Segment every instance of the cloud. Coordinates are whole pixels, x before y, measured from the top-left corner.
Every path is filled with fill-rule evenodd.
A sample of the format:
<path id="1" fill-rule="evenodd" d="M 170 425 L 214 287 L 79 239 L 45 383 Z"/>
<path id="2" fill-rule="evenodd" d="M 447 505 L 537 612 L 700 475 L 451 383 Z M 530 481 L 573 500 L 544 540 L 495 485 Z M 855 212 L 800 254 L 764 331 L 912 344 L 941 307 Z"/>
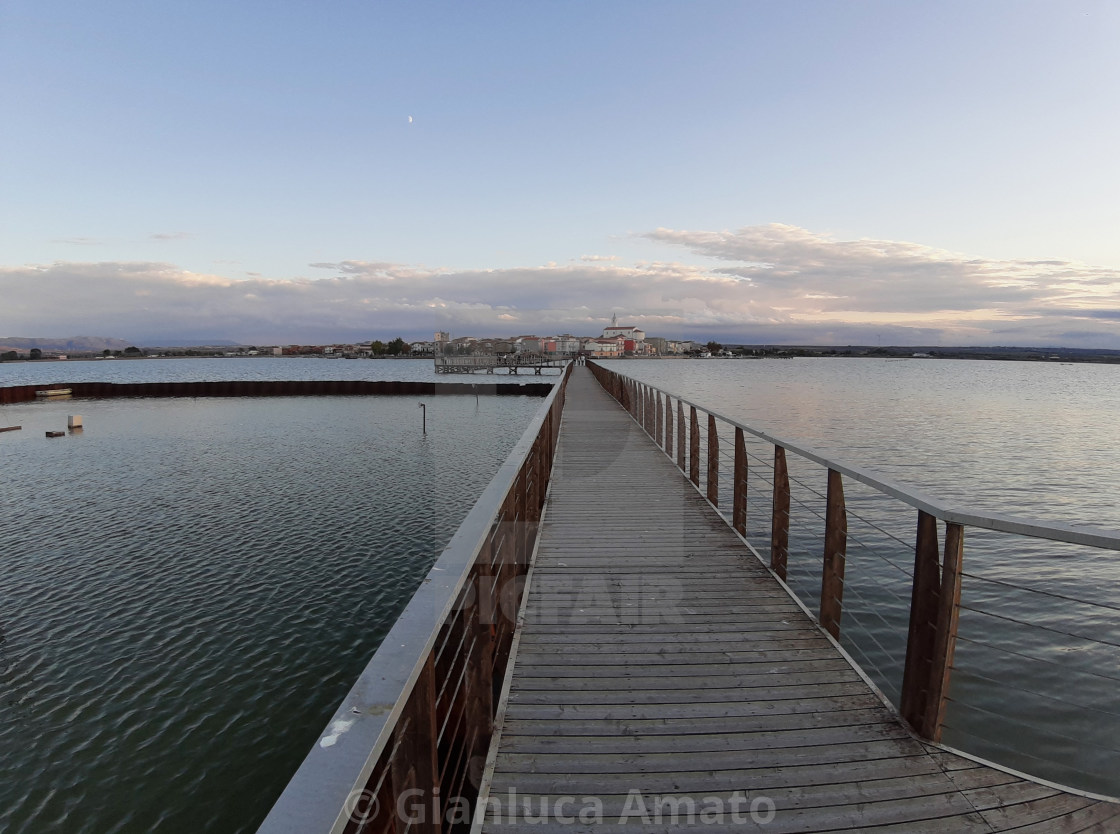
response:
<path id="1" fill-rule="evenodd" d="M 186 232 L 170 232 L 168 233 L 154 233 L 150 235 L 150 239 L 163 241 L 189 239 L 195 236 L 192 233 Z"/>
<path id="2" fill-rule="evenodd" d="M 620 257 L 613 255 L 606 256 L 596 255 L 582 255 L 579 261 L 592 263 L 595 262 L 611 262 L 618 261 Z"/>
<path id="3" fill-rule="evenodd" d="M 96 246 L 103 245 L 104 241 L 96 238 L 82 237 L 69 237 L 67 238 L 56 239 L 52 242 L 81 246 Z"/>
<path id="4" fill-rule="evenodd" d="M 869 240 L 844 241 L 796 227 L 775 224 L 721 232 L 654 230 L 643 237 L 662 244 L 669 255 L 678 247 L 709 262 L 705 265 L 669 259 L 628 264 L 598 256 L 522 268 L 461 270 L 355 259 L 310 264 L 323 277 L 284 279 L 193 273 L 168 263 L 72 263 L 0 268 L 0 295 L 5 301 L 0 327 L 11 333 L 95 332 L 148 344 L 165 343 L 174 338 L 231 339 L 252 343 L 311 342 L 390 337 L 421 338 L 438 329 L 479 336 L 566 332 L 593 336 L 616 311 L 625 323 L 642 326 L 649 334 L 749 343 L 838 344 L 1003 344 L 1120 347 L 1120 271 L 1061 261 L 988 261 L 909 242 Z"/>

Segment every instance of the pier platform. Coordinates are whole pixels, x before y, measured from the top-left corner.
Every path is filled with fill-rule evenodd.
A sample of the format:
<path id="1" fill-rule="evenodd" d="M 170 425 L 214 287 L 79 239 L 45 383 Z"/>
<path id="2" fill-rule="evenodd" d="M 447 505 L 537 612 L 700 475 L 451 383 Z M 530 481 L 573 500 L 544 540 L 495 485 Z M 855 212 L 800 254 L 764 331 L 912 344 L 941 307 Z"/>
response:
<path id="1" fill-rule="evenodd" d="M 598 384 L 588 369 L 579 366 L 570 378 L 554 468 L 505 691 L 480 799 L 486 809 L 482 832 L 520 832 L 614 830 L 657 832 L 686 828 L 770 832 L 1065 832 L 1120 832 L 1120 805 L 1061 789 L 951 753 L 918 738 L 844 654 L 638 425 Z"/>

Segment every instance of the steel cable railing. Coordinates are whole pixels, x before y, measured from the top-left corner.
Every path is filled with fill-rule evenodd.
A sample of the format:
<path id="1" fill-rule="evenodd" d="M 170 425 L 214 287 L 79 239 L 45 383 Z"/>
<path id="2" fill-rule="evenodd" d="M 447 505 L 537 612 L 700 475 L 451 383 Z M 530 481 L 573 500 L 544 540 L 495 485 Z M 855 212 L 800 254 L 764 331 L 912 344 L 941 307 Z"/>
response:
<path id="1" fill-rule="evenodd" d="M 1120 578 L 1107 587 L 1079 588 L 1068 568 L 1095 554 L 1120 550 L 1120 532 L 986 513 L 951 505 L 908 486 L 751 427 L 680 396 L 591 364 L 598 379 L 631 413 L 732 527 L 756 546 L 753 550 L 854 657 L 920 736 L 1076 788 L 1114 796 L 1119 794 L 1120 691 Z M 966 529 L 970 555 L 963 557 Z"/>

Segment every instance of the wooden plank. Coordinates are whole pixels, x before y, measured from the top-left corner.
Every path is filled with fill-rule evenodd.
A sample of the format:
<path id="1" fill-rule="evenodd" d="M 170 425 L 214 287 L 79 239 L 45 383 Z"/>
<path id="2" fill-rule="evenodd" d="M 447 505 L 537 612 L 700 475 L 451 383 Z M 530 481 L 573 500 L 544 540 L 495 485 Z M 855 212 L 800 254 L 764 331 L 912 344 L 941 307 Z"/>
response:
<path id="1" fill-rule="evenodd" d="M 753 651 L 740 649 L 705 651 L 702 644 L 697 651 L 684 650 L 668 651 L 662 645 L 639 652 L 626 652 L 612 651 L 604 646 L 597 647 L 597 651 L 586 648 L 543 650 L 538 645 L 526 644 L 519 649 L 518 656 L 519 669 L 544 663 L 555 663 L 559 660 L 578 666 L 609 665 L 618 667 L 635 666 L 647 666 L 664 663 L 670 668 L 675 665 L 689 665 L 697 663 L 711 663 L 721 660 L 726 664 L 751 664 L 786 663 L 796 660 L 808 661 L 835 660 L 837 656 L 831 646 L 809 649 L 783 648 L 779 650 L 759 650 Z"/>
<path id="2" fill-rule="evenodd" d="M 577 677 L 533 676 L 529 674 L 520 674 L 518 682 L 518 692 L 526 692 L 536 690 L 575 692 L 584 691 L 628 691 L 640 687 L 653 691 L 687 690 L 696 691 L 711 688 L 767 688 L 775 686 L 796 687 L 863 680 L 850 668 L 848 672 L 827 670 L 818 672 L 811 671 L 773 675 L 762 673 L 710 673 L 699 679 L 679 676 L 643 677 L 636 682 L 634 675 L 613 675 L 597 673 L 593 676 Z M 742 697 L 750 697 L 744 692 Z"/>
<path id="3" fill-rule="evenodd" d="M 852 711 L 885 709 L 879 699 L 868 693 L 814 698 L 798 697 L 769 702 L 748 701 L 726 702 L 709 702 L 699 699 L 678 703 L 608 705 L 604 704 L 552 705 L 542 704 L 511 704 L 506 714 L 507 720 L 536 719 L 581 721 L 586 720 L 658 720 L 720 718 L 754 719 L 791 715 L 830 716 Z M 931 766 L 940 770 L 934 762 Z"/>
<path id="4" fill-rule="evenodd" d="M 1016 834 L 1090 834 L 1114 834 L 1120 830 L 1120 804 L 1113 802 L 1095 802 L 1095 803 L 1057 817 L 1015 828 Z"/>
<path id="5" fill-rule="evenodd" d="M 741 751 L 672 752 L 590 755 L 578 751 L 567 753 L 554 752 L 545 754 L 508 752 L 503 751 L 502 756 L 509 770 L 539 773 L 630 774 L 635 776 L 648 773 L 675 773 L 698 770 L 709 771 L 740 766 L 746 758 Z M 827 764 L 842 766 L 848 763 L 887 758 L 912 752 L 914 741 L 909 736 L 840 744 L 811 745 L 773 748 L 765 757 L 771 767 L 786 767 L 809 764 Z"/>
<path id="6" fill-rule="evenodd" d="M 737 715 L 703 717 L 692 715 L 674 718 L 665 717 L 638 719 L 523 718 L 507 714 L 503 732 L 511 736 L 540 736 L 559 737 L 604 736 L 616 739 L 629 736 L 675 736 L 695 733 L 728 735 L 748 729 L 755 732 L 789 731 L 864 724 L 880 726 L 884 723 L 882 709 L 871 708 L 860 710 L 837 710 L 829 712 L 769 714 L 746 717 Z"/>
<path id="7" fill-rule="evenodd" d="M 536 663 L 519 661 L 518 669 L 521 680 L 540 677 L 561 679 L 566 678 L 598 681 L 607 676 L 614 678 L 665 678 L 686 677 L 693 678 L 737 674 L 752 675 L 763 674 L 768 676 L 852 671 L 844 659 L 834 658 L 827 660 L 771 661 L 763 664 L 755 663 L 733 663 L 713 664 L 697 663 L 673 665 L 665 664 L 590 665 L 583 667 L 556 664 L 555 660 Z"/>
<path id="8" fill-rule="evenodd" d="M 1093 799 L 1067 794 L 1057 794 L 1051 796 L 1001 807 L 990 808 L 980 811 L 985 820 L 998 831 L 1021 827 L 1029 824 L 1046 823 L 1045 831 L 1050 832 L 1059 832 L 1058 819 L 1097 804 Z"/>
<path id="9" fill-rule="evenodd" d="M 835 697 L 861 695 L 868 691 L 865 683 L 848 681 L 824 683 L 813 686 L 788 686 L 778 680 L 767 686 L 756 687 L 747 695 L 742 688 L 732 686 L 728 688 L 705 687 L 701 693 L 686 689 L 664 690 L 636 689 L 594 690 L 546 689 L 534 690 L 518 689 L 510 693 L 511 702 L 526 704 L 574 705 L 578 704 L 607 705 L 677 704 L 694 702 L 701 699 L 707 703 L 741 702 L 747 698 L 762 702 L 802 699 L 808 697 Z"/>
<path id="10" fill-rule="evenodd" d="M 646 774 L 641 783 L 644 791 L 662 793 L 699 791 L 736 790 L 749 785 L 752 791 L 764 792 L 791 788 L 800 789 L 854 782 L 861 783 L 884 778 L 925 776 L 940 773 L 927 757 L 916 755 L 847 763 L 841 771 L 829 762 L 823 765 L 803 764 L 780 768 L 744 765 L 719 771 L 705 770 Z M 515 786 L 528 792 L 551 794 L 586 793 L 608 795 L 628 792 L 635 784 L 632 774 L 518 773 L 513 775 L 503 772 L 494 775 L 494 788 L 503 791 Z"/>
<path id="11" fill-rule="evenodd" d="M 801 727 L 790 729 L 716 732 L 712 733 L 619 734 L 577 736 L 573 735 L 529 734 L 503 731 L 503 750 L 509 753 L 602 756 L 652 756 L 662 754 L 685 755 L 695 753 L 743 752 L 781 749 L 785 754 L 796 748 L 870 743 L 910 738 L 903 728 L 879 722 L 826 727 Z"/>

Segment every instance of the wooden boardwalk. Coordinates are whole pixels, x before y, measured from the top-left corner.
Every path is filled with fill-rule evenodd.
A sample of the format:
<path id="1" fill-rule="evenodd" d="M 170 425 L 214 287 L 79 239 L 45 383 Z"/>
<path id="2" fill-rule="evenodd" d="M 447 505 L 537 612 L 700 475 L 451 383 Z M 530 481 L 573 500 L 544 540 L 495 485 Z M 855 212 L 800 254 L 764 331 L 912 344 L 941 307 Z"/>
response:
<path id="1" fill-rule="evenodd" d="M 1120 832 L 1120 806 L 1060 791 L 945 752 L 916 738 L 629 416 L 581 366 L 570 380 L 557 459 L 529 590 L 488 788 L 485 832 L 618 828 L 653 832 L 685 828 L 771 832 Z"/>

